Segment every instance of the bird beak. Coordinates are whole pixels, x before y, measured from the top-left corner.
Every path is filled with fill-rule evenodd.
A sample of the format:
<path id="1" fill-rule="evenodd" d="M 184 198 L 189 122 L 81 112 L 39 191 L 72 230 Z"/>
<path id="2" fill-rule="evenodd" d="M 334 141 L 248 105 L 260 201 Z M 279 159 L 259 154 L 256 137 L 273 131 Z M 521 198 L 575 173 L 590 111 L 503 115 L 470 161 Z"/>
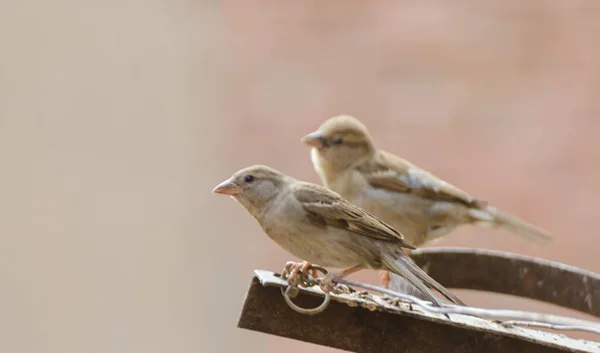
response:
<path id="1" fill-rule="evenodd" d="M 223 194 L 228 195 L 235 195 L 239 193 L 240 192 L 240 188 L 234 182 L 229 179 L 224 181 L 215 187 L 212 192 L 215 193 Z"/>
<path id="2" fill-rule="evenodd" d="M 323 148 L 325 145 L 323 136 L 321 132 L 317 131 L 310 133 L 302 138 L 301 141 L 302 142 L 308 145 L 316 148 L 319 149 Z"/>

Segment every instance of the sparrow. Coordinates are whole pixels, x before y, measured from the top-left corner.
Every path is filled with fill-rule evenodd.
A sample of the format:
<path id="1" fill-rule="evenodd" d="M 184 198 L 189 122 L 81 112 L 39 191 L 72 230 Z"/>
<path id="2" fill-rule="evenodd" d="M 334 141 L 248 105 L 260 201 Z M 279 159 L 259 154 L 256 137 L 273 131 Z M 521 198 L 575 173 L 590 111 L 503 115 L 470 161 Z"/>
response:
<path id="1" fill-rule="evenodd" d="M 436 306 L 441 306 L 442 302 L 429 288 L 435 289 L 454 304 L 465 305 L 462 301 L 424 272 L 403 252 L 403 248 L 414 249 L 398 231 L 369 213 L 345 200 L 338 194 L 321 186 L 297 180 L 267 166 L 257 165 L 240 170 L 214 188 L 212 192 L 231 196 L 254 217 L 268 237 L 289 253 L 309 263 L 315 263 L 326 267 L 345 268 L 341 273 L 326 275 L 333 282 L 362 269 L 382 269 L 398 274 L 419 290 L 421 294 Z"/>
<path id="2" fill-rule="evenodd" d="M 448 234 L 460 225 L 471 224 L 487 227 L 504 227 L 519 235 L 532 240 L 549 241 L 551 238 L 548 232 L 500 210 L 431 174 L 408 161 L 390 153 L 377 148 L 365 125 L 352 116 L 340 115 L 325 121 L 318 130 L 303 137 L 301 141 L 311 147 L 311 157 L 313 165 L 324 185 L 359 207 L 364 209 L 402 232 L 408 242 L 418 247 Z M 385 285 L 389 278 L 383 275 Z"/>

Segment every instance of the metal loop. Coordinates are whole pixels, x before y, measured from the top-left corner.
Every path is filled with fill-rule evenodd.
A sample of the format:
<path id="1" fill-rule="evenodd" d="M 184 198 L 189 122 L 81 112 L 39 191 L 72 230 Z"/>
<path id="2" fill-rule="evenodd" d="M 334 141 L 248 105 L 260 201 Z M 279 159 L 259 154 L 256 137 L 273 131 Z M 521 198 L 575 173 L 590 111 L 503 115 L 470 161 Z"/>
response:
<path id="1" fill-rule="evenodd" d="M 328 306 L 330 302 L 331 295 L 329 293 L 325 293 L 325 297 L 322 303 L 318 307 L 314 308 L 303 308 L 297 305 L 293 302 L 289 296 L 289 291 L 296 288 L 289 286 L 286 289 L 280 288 L 282 294 L 286 302 L 290 308 L 297 312 L 301 314 L 308 315 L 315 315 L 320 313 L 324 311 Z"/>
<path id="2" fill-rule="evenodd" d="M 309 272 L 306 276 L 302 273 L 297 273 L 292 281 L 290 281 L 290 275 L 294 266 L 298 265 L 293 262 L 287 262 L 282 272 L 281 278 L 288 280 L 288 286 L 285 290 L 281 287 L 281 292 L 288 306 L 297 312 L 306 315 L 315 315 L 321 313 L 328 307 L 331 297 L 330 293 L 325 293 L 325 297 L 323 302 L 318 307 L 309 309 L 300 307 L 290 299 L 296 297 L 299 293 L 299 287 L 308 288 L 316 285 L 320 285 L 321 278 L 315 278 L 309 273 L 316 270 L 326 276 L 328 272 L 325 268 L 317 265 L 311 265 L 309 268 Z"/>

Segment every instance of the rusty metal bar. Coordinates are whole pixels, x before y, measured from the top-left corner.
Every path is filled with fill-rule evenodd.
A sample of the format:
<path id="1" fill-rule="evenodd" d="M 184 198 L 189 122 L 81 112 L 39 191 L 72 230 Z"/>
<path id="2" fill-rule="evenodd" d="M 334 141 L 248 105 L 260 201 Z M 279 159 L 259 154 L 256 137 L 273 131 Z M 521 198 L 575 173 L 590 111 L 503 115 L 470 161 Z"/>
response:
<path id="1" fill-rule="evenodd" d="M 426 353 L 433 352 L 600 352 L 600 347 L 598 343 L 574 339 L 550 333 L 516 327 L 510 328 L 485 320 L 461 316 L 448 320 L 441 315 L 437 316 L 403 306 L 393 309 L 370 305 L 359 297 L 347 297 L 333 294 L 331 305 L 322 313 L 315 316 L 303 315 L 295 312 L 287 306 L 279 290 L 286 286 L 286 282 L 267 271 L 255 271 L 255 276 L 250 285 L 238 324 L 239 327 L 350 351 L 367 353 L 410 352 Z M 316 307 L 322 300 L 322 293 L 315 289 L 303 289 L 294 302 L 304 307 Z"/>
<path id="2" fill-rule="evenodd" d="M 504 252 L 464 248 L 427 248 L 414 251 L 411 255 L 418 265 L 444 286 L 451 288 L 461 288 L 508 294 L 529 298 L 565 307 L 600 317 L 600 275 L 587 271 L 555 262 Z"/>

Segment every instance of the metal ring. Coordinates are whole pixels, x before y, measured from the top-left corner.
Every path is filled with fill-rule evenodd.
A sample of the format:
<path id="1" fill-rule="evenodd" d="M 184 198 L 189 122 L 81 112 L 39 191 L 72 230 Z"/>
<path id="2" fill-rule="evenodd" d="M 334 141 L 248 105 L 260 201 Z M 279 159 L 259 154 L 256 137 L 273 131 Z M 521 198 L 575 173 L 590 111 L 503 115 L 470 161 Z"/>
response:
<path id="1" fill-rule="evenodd" d="M 293 289 L 292 285 L 287 287 L 284 292 L 283 288 L 280 288 L 282 294 L 286 302 L 290 308 L 297 312 L 301 314 L 308 315 L 315 315 L 320 313 L 324 311 L 328 307 L 331 297 L 330 293 L 325 293 L 325 297 L 322 303 L 318 307 L 309 309 L 300 307 L 294 303 L 289 296 L 289 291 Z"/>

